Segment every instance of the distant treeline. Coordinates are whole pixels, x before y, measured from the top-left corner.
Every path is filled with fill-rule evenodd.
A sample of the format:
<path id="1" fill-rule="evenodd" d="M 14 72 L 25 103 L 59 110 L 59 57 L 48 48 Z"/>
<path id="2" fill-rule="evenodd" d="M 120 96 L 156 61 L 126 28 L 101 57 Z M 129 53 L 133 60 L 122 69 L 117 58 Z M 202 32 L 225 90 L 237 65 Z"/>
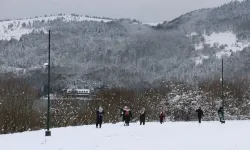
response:
<path id="1" fill-rule="evenodd" d="M 137 121 L 140 110 L 144 107 L 147 112 L 146 121 L 157 121 L 159 113 L 163 108 L 169 121 L 191 121 L 196 119 L 195 109 L 200 106 L 204 110 L 205 120 L 218 120 L 217 110 L 221 105 L 222 101 L 221 92 L 221 85 L 219 80 L 211 80 L 211 81 L 199 83 L 196 87 L 180 83 L 174 82 L 162 83 L 159 87 L 142 89 L 138 90 L 134 89 L 116 88 L 107 88 L 99 91 L 93 99 L 92 101 L 86 101 L 68 100 L 65 96 L 65 100 L 53 101 L 51 103 L 51 127 L 56 127 L 71 126 L 93 124 L 95 121 L 95 111 L 98 106 L 102 106 L 105 111 L 104 123 L 115 123 L 120 121 L 119 109 L 128 106 L 130 107 L 134 116 L 133 121 Z M 24 78 L 9 76 L 2 76 L 0 80 L 0 133 L 2 134 L 26 131 L 31 130 L 37 130 L 45 128 L 46 124 L 46 101 L 38 101 L 38 93 Z M 233 83 L 229 82 L 225 82 L 224 100 L 225 104 L 226 119 L 246 119 L 241 116 L 249 117 L 250 111 L 250 106 L 249 81 L 240 79 Z"/>

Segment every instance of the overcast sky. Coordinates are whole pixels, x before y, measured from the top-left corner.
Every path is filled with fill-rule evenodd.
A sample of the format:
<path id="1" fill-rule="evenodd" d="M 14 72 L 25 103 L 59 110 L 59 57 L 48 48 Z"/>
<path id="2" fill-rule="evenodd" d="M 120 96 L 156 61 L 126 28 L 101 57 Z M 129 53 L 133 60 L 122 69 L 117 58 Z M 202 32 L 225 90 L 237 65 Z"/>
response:
<path id="1" fill-rule="evenodd" d="M 121 18 L 134 18 L 147 23 L 155 22 L 159 22 L 167 20 L 171 20 L 183 14 L 193 10 L 202 8 L 215 7 L 231 1 L 232 0 L 0 0 L 0 19 L 10 19 L 30 17 L 38 16 L 42 16 L 52 14 L 64 13 L 67 14 L 76 13 L 78 14 L 104 17 Z"/>

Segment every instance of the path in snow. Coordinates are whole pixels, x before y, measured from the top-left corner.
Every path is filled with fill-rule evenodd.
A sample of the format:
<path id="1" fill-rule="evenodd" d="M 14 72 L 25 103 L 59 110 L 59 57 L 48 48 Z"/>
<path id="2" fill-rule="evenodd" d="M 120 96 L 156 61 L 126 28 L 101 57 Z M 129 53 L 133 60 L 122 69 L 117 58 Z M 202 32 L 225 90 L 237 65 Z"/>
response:
<path id="1" fill-rule="evenodd" d="M 1 150 L 250 150 L 249 132 L 250 126 L 250 121 L 227 121 L 225 125 L 218 122 L 204 122 L 200 125 L 196 122 L 174 122 L 176 123 L 168 122 L 163 124 L 155 123 L 148 123 L 144 126 L 140 126 L 139 124 L 132 124 L 128 127 L 124 127 L 122 123 L 114 124 L 104 124 L 103 129 L 96 129 L 94 125 L 89 126 L 71 127 L 52 129 L 52 137 L 44 137 L 44 130 L 29 132 L 4 135 L 0 135 L 0 140 Z"/>

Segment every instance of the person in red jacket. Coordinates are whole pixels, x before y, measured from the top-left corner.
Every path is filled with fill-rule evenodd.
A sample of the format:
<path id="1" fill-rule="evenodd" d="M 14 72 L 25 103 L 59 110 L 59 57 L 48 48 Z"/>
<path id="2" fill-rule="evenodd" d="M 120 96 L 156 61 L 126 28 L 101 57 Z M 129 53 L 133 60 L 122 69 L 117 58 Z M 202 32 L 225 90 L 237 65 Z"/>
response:
<path id="1" fill-rule="evenodd" d="M 164 122 L 165 116 L 163 112 L 161 112 L 159 117 L 160 119 L 160 123 L 162 124 Z"/>
<path id="2" fill-rule="evenodd" d="M 123 110 L 124 119 L 125 123 L 124 126 L 129 126 L 130 120 L 131 122 L 132 115 L 131 111 L 126 105 Z"/>

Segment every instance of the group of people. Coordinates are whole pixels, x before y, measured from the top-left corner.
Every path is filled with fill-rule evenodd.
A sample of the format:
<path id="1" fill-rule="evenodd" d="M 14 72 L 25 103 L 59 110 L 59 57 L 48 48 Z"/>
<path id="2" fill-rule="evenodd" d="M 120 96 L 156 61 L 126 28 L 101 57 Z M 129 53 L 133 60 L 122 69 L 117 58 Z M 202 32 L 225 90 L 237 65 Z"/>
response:
<path id="1" fill-rule="evenodd" d="M 129 126 L 132 116 L 133 117 L 130 109 L 128 108 L 130 107 L 125 106 L 125 107 L 120 109 L 121 112 L 120 115 L 122 118 L 123 123 L 124 121 L 124 126 Z M 100 105 L 99 107 L 96 111 L 96 128 L 101 128 L 103 120 L 104 111 L 102 107 Z M 146 115 L 146 113 L 145 108 L 141 108 L 143 109 L 140 112 L 139 121 L 140 119 L 140 125 L 145 125 Z M 224 111 L 223 107 L 220 107 L 220 109 L 218 111 L 219 118 L 221 123 L 225 123 L 224 116 Z M 196 111 L 198 116 L 198 120 L 200 124 L 201 122 L 201 120 L 204 115 L 202 110 L 200 106 Z M 163 111 L 159 113 L 159 120 L 161 124 L 163 123 L 165 119 L 165 115 Z"/>
<path id="2" fill-rule="evenodd" d="M 131 121 L 132 115 L 131 110 L 126 106 L 123 108 L 121 108 L 121 114 L 120 114 L 122 117 L 122 121 L 125 122 L 124 126 L 129 126 L 129 122 Z M 145 108 L 141 108 L 143 109 L 140 111 L 139 122 L 140 120 L 140 125 L 145 125 L 146 117 L 146 113 Z M 159 117 L 161 125 L 163 123 L 165 118 L 165 114 L 162 112 L 161 111 Z"/>
<path id="3" fill-rule="evenodd" d="M 133 116 L 132 117 L 132 113 L 130 109 L 128 108 L 130 107 L 125 106 L 125 107 L 120 109 L 120 115 L 122 118 L 123 123 L 124 121 L 124 126 L 129 126 L 129 124 Z M 102 126 L 103 120 L 104 110 L 100 105 L 96 111 L 96 128 L 101 128 Z M 146 113 L 145 108 L 141 108 L 143 109 L 140 112 L 139 121 L 140 119 L 140 125 L 145 125 L 146 117 Z M 164 112 L 162 112 L 164 111 L 160 112 L 159 118 L 161 125 L 164 122 L 165 116 Z"/>
<path id="4" fill-rule="evenodd" d="M 220 107 L 218 111 L 218 113 L 219 119 L 221 123 L 225 123 L 224 116 L 224 111 L 223 107 Z M 200 106 L 196 111 L 197 113 L 199 123 L 201 123 L 201 120 L 204 115 L 202 110 Z"/>

